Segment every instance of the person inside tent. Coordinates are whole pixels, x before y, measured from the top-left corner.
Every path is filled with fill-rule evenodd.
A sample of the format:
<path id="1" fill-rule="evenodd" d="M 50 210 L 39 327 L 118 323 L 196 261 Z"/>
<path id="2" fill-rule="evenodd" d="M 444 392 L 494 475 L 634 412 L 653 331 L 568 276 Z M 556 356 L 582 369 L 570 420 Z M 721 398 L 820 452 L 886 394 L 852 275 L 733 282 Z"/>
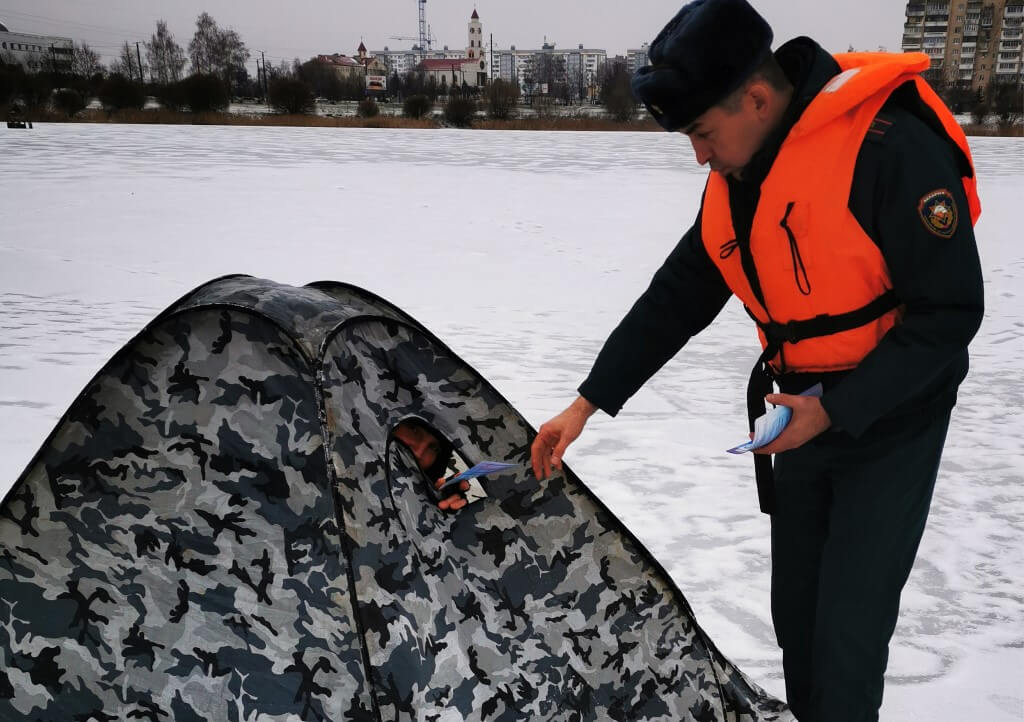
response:
<path id="1" fill-rule="evenodd" d="M 451 443 L 430 426 L 418 418 L 411 417 L 401 421 L 394 429 L 393 434 L 395 439 L 404 445 L 413 455 L 420 469 L 434 484 L 435 489 L 440 489 L 449 477 L 465 470 L 465 464 L 455 452 Z M 471 502 L 485 496 L 476 479 L 460 482 L 453 493 L 441 499 L 437 505 L 444 511 L 455 511 L 461 509 Z"/>

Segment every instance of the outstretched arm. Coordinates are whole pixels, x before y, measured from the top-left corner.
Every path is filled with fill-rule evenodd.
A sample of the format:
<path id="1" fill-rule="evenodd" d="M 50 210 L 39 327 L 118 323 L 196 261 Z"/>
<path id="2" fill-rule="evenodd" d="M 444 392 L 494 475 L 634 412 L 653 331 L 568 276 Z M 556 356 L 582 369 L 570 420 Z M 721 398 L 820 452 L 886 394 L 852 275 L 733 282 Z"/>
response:
<path id="1" fill-rule="evenodd" d="M 599 409 L 614 417 L 625 402 L 662 366 L 679 351 L 689 338 L 710 324 L 729 298 L 730 292 L 717 269 L 706 253 L 700 234 L 700 216 L 697 222 L 683 237 L 654 276 L 649 286 L 606 341 L 588 377 L 579 388 L 580 396 L 566 409 L 541 427 L 530 451 L 535 478 L 542 479 L 549 475 L 552 467 L 561 470 L 564 451 L 581 433 L 587 420 Z"/>

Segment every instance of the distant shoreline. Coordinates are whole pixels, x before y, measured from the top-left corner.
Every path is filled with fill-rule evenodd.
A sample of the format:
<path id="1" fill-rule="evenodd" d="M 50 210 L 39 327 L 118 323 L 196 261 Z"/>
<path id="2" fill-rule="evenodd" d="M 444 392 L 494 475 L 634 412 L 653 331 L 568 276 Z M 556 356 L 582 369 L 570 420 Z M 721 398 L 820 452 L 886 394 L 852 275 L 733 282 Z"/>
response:
<path id="1" fill-rule="evenodd" d="M 122 110 L 111 113 L 96 109 L 88 109 L 71 118 L 53 111 L 37 112 L 27 116 L 34 122 L 193 125 L 207 125 L 273 127 L 372 128 L 425 129 L 450 127 L 441 118 L 431 117 L 416 119 L 383 114 L 370 118 L 308 114 L 253 114 L 222 112 L 193 113 L 155 109 Z M 472 129 L 504 130 L 583 131 L 661 131 L 655 120 L 648 118 L 626 122 L 618 122 L 607 118 L 553 116 L 540 118 L 532 117 L 497 120 L 480 117 L 472 123 Z"/>
<path id="2" fill-rule="evenodd" d="M 415 119 L 392 115 L 381 115 L 371 118 L 313 115 L 259 114 L 242 114 L 223 112 L 193 113 L 160 109 L 122 110 L 111 113 L 102 110 L 88 109 L 71 118 L 53 111 L 32 113 L 29 117 L 36 123 L 152 124 L 263 127 L 289 127 L 427 129 L 449 127 L 439 119 L 429 118 Z M 542 118 L 530 117 L 506 120 L 478 119 L 473 122 L 472 129 L 482 130 L 628 132 L 662 132 L 660 127 L 653 119 L 645 118 L 622 123 L 608 118 L 552 116 Z M 988 125 L 964 124 L 965 135 L 991 137 L 1024 137 L 1024 124 L 1005 128 Z"/>

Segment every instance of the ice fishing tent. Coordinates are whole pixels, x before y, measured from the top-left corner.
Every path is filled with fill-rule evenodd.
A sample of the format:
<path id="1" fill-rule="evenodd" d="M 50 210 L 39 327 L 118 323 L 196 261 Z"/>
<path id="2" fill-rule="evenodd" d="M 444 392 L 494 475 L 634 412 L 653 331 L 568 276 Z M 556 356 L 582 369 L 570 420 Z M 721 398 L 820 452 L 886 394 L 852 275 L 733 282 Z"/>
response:
<path id="1" fill-rule="evenodd" d="M 538 484 L 526 467 L 487 479 L 488 498 L 454 515 L 439 511 L 409 450 L 390 439 L 394 425 L 412 415 L 433 424 L 469 463 L 484 459 L 526 462 L 533 429 L 489 384 L 418 323 L 383 299 L 351 286 L 326 282 L 298 288 L 238 275 L 203 285 L 159 316 L 109 362 L 78 397 L 0 506 L 0 720 L 430 720 L 790 720 L 783 706 L 747 681 L 710 643 L 667 574 L 570 471 Z"/>

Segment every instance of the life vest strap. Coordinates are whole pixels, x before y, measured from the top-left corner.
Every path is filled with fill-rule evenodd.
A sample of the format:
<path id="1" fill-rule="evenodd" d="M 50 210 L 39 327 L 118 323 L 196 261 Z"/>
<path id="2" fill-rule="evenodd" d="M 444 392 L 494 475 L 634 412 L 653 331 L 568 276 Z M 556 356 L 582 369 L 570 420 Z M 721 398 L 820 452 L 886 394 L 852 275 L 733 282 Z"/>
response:
<path id="1" fill-rule="evenodd" d="M 765 413 L 765 396 L 773 392 L 774 376 L 768 362 L 779 351 L 779 345 L 769 343 L 751 370 L 747 388 L 748 431 L 753 432 L 756 419 Z M 772 459 L 770 455 L 753 454 L 757 490 L 760 512 L 771 515 L 775 509 L 775 495 Z"/>
<path id="2" fill-rule="evenodd" d="M 766 323 L 761 321 L 745 306 L 747 312 L 763 332 L 767 340 L 768 347 L 776 346 L 775 354 L 784 342 L 794 344 L 806 339 L 830 335 L 858 328 L 874 321 L 901 305 L 894 291 L 890 289 L 867 304 L 853 311 L 837 314 L 822 314 L 813 318 L 780 322 L 770 320 Z"/>
<path id="3" fill-rule="evenodd" d="M 746 311 L 762 330 L 766 338 L 766 346 L 752 369 L 747 386 L 747 406 L 749 430 L 753 432 L 755 420 L 765 413 L 764 397 L 772 392 L 775 375 L 769 362 L 780 352 L 783 343 L 795 344 L 802 340 L 852 330 L 872 322 L 900 305 L 894 291 L 890 289 L 863 307 L 850 312 L 832 315 L 825 314 L 809 319 L 795 320 L 784 323 L 773 321 L 764 324 L 744 305 Z M 766 514 L 773 514 L 775 507 L 774 473 L 771 456 L 754 454 L 754 459 L 756 483 L 760 510 Z"/>

